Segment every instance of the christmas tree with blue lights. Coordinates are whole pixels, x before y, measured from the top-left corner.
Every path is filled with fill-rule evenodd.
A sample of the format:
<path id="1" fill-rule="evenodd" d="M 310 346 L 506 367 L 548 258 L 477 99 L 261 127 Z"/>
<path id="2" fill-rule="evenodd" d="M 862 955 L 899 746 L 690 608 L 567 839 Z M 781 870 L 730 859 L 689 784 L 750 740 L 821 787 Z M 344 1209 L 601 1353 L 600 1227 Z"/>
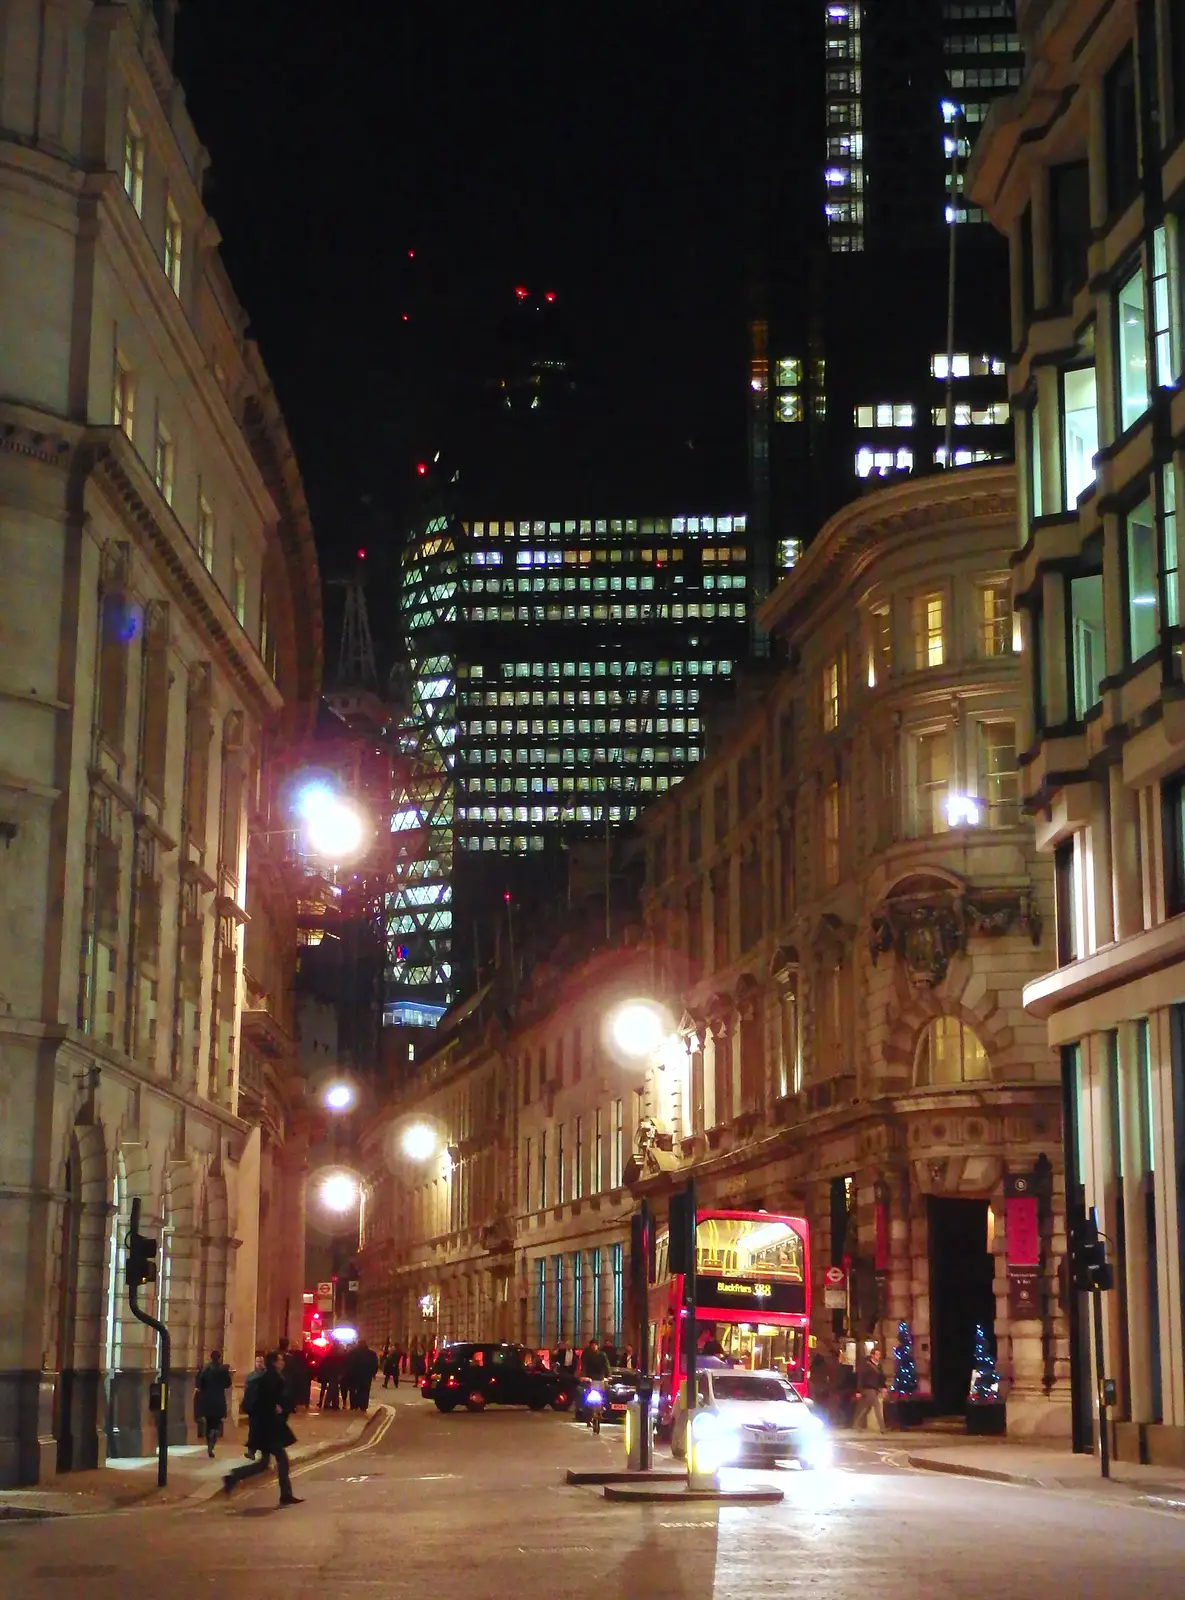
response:
<path id="1" fill-rule="evenodd" d="M 912 1335 L 908 1323 L 902 1319 L 898 1325 L 896 1346 L 893 1353 L 894 1365 L 894 1374 L 890 1393 L 899 1396 L 913 1396 L 917 1390 L 918 1380 L 913 1351 Z"/>
<path id="2" fill-rule="evenodd" d="M 1000 1379 L 994 1358 L 989 1349 L 984 1325 L 976 1324 L 972 1374 L 968 1399 L 970 1404 L 977 1405 L 997 1403 L 1000 1398 Z"/>

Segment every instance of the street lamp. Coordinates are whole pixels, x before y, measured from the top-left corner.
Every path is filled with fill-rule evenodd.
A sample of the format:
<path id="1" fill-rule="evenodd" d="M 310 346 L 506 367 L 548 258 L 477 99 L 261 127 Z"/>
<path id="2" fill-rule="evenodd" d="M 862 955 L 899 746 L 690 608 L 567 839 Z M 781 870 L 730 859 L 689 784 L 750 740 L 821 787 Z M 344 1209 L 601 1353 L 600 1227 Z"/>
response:
<path id="1" fill-rule="evenodd" d="M 632 999 L 617 1006 L 610 1016 L 608 1026 L 609 1036 L 619 1055 L 635 1061 L 651 1060 L 659 1053 L 670 1032 L 669 1021 L 662 1007 L 655 1002 L 643 999 Z"/>
<path id="2" fill-rule="evenodd" d="M 343 1081 L 338 1081 L 330 1084 L 325 1090 L 323 1096 L 323 1105 L 332 1112 L 344 1112 L 353 1108 L 357 1097 L 353 1086 Z"/>
<path id="3" fill-rule="evenodd" d="M 358 1204 L 361 1192 L 358 1180 L 350 1173 L 342 1171 L 326 1174 L 321 1181 L 318 1192 L 321 1202 L 328 1210 L 337 1214 L 345 1214 Z"/>
<path id="4" fill-rule="evenodd" d="M 306 841 L 311 852 L 336 864 L 357 855 L 364 846 L 366 829 L 361 812 L 325 782 L 315 781 L 307 784 L 297 795 L 296 810 L 304 824 Z"/>
<path id="5" fill-rule="evenodd" d="M 429 1122 L 418 1121 L 410 1124 L 404 1129 L 400 1141 L 402 1152 L 408 1159 L 418 1162 L 428 1161 L 440 1148 L 441 1143 L 439 1133 Z"/>

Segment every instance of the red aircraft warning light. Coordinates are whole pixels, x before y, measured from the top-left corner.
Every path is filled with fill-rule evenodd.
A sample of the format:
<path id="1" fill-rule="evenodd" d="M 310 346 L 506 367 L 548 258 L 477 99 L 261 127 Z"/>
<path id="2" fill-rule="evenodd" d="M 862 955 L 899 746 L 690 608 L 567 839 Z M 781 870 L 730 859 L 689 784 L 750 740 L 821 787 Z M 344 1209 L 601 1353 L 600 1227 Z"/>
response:
<path id="1" fill-rule="evenodd" d="M 515 296 L 521 301 L 527 299 L 528 291 L 525 286 L 520 285 L 515 287 Z"/>
<path id="2" fill-rule="evenodd" d="M 428 468 L 426 462 L 418 462 L 416 468 L 417 475 L 424 476 L 427 474 Z"/>
<path id="3" fill-rule="evenodd" d="M 556 295 L 554 291 L 548 291 L 545 295 L 545 300 L 549 303 L 554 303 L 556 300 Z"/>

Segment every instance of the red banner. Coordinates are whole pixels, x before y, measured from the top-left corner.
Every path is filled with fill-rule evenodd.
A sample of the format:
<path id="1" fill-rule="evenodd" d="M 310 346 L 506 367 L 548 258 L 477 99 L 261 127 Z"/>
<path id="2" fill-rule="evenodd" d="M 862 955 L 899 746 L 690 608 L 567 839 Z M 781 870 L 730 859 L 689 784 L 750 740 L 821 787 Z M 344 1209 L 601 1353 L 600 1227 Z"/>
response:
<path id="1" fill-rule="evenodd" d="M 1005 1201 L 1006 1254 L 1009 1267 L 1037 1267 L 1040 1262 L 1040 1240 L 1038 1200 L 1035 1195 L 1009 1196 Z"/>

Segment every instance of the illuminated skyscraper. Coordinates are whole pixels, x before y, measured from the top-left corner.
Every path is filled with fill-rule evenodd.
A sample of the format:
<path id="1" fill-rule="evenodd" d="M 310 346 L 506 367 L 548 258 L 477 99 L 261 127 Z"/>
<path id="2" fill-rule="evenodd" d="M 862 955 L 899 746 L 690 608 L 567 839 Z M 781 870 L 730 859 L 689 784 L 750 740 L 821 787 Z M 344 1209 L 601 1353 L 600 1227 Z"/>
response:
<path id="1" fill-rule="evenodd" d="M 823 519 L 874 479 L 964 465 L 1012 456 L 1003 364 L 1010 345 L 1007 250 L 963 197 L 963 173 L 973 140 L 994 99 L 1019 85 L 1024 65 L 1011 0 L 825 0 L 795 7 L 750 0 L 750 279 L 749 452 L 754 544 L 768 544 L 775 569 L 789 566 Z M 955 234 L 953 362 L 947 363 L 951 229 Z"/>
<path id="2" fill-rule="evenodd" d="M 401 614 L 408 645 L 411 687 L 406 738 L 418 784 L 396 822 L 417 840 L 389 906 L 388 1019 L 396 1022 L 452 997 L 454 880 L 483 859 L 540 856 L 548 843 L 615 830 L 673 784 L 704 754 L 704 700 L 729 688 L 747 648 L 749 604 L 747 518 L 737 514 L 630 518 L 473 518 L 437 513 L 415 532 L 405 554 Z"/>

